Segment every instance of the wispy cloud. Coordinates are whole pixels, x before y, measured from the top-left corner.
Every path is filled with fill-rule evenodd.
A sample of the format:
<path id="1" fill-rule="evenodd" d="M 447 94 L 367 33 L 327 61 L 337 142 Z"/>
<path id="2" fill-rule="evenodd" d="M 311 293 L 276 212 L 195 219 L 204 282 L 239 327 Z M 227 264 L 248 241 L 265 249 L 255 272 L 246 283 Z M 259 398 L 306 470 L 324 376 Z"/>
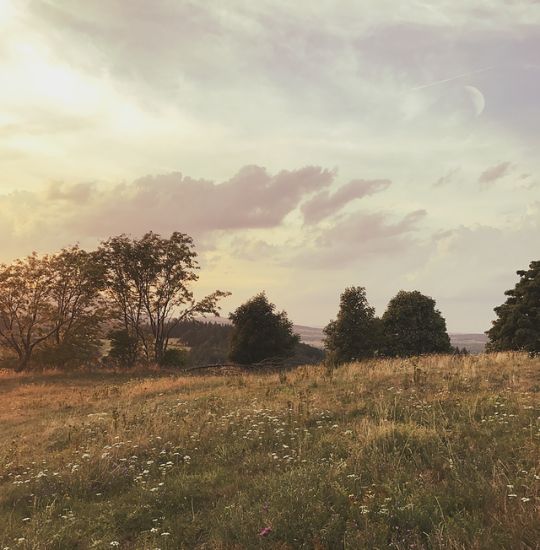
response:
<path id="1" fill-rule="evenodd" d="M 510 162 L 503 162 L 488 168 L 481 173 L 478 179 L 479 183 L 484 186 L 491 184 L 507 175 L 511 171 L 513 167 Z"/>

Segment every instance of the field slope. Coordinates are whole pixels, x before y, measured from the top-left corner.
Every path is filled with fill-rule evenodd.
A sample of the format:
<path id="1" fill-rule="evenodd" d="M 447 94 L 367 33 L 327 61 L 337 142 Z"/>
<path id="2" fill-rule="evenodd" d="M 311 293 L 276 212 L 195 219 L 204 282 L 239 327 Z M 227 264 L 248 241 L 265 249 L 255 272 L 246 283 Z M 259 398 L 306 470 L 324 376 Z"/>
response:
<path id="1" fill-rule="evenodd" d="M 540 359 L 501 354 L 464 357 L 430 357 L 417 360 L 374 361 L 327 371 L 322 367 L 303 367 L 285 374 L 236 372 L 186 376 L 165 373 L 50 373 L 30 375 L 0 374 L 0 549 L 125 549 L 360 548 L 522 549 L 540 548 Z"/>

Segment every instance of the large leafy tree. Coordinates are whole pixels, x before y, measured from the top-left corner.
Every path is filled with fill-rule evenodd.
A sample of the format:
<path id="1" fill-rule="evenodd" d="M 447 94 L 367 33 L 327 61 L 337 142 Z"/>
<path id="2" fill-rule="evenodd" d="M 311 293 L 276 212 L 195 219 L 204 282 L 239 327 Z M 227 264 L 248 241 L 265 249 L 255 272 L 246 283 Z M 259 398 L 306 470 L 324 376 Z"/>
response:
<path id="1" fill-rule="evenodd" d="M 200 300 L 195 299 L 190 286 L 198 279 L 197 271 L 198 266 L 192 238 L 185 234 L 175 231 L 168 239 L 149 231 L 139 239 L 133 239 L 124 234 L 104 241 L 99 250 L 106 274 L 106 291 L 113 302 L 123 326 L 126 343 L 131 343 L 127 355 L 130 365 L 135 362 L 140 347 L 147 360 L 161 363 L 168 346 L 171 332 L 176 325 L 182 321 L 192 319 L 195 315 L 218 314 L 218 303 L 221 298 L 228 296 L 228 292 L 216 291 Z"/>
<path id="2" fill-rule="evenodd" d="M 447 332 L 445 320 L 436 308 L 435 300 L 416 291 L 400 291 L 389 303 L 386 311 L 382 317 L 382 329 L 384 333 L 384 339 L 383 354 L 393 356 L 407 356 L 437 353 L 447 353 L 452 350 L 450 339 Z"/>
<path id="3" fill-rule="evenodd" d="M 99 293 L 102 286 L 101 272 L 93 254 L 74 246 L 62 250 L 56 254 L 39 257 L 36 253 L 7 265 L 0 266 L 0 344 L 18 357 L 16 370 L 23 370 L 27 368 L 35 351 L 40 350 L 39 359 L 49 364 L 61 365 L 73 360 L 82 361 L 90 355 L 95 356 L 98 348 L 98 325 L 102 318 L 103 309 L 99 304 Z"/>
<path id="4" fill-rule="evenodd" d="M 16 260 L 11 265 L 0 265 L 0 345 L 15 354 L 17 358 L 16 371 L 25 370 L 28 366 L 35 348 L 54 334 L 59 329 L 59 322 L 54 308 L 51 301 L 51 292 L 54 282 L 54 273 L 52 269 L 50 256 L 38 257 L 35 253 L 26 258 Z"/>
<path id="5" fill-rule="evenodd" d="M 233 330 L 229 355 L 230 359 L 242 364 L 250 364 L 259 362 L 265 359 L 283 357 L 292 355 L 296 346 L 299 342 L 299 336 L 293 332 L 293 326 L 285 312 L 276 312 L 276 306 L 269 302 L 264 292 L 255 296 L 237 308 L 229 317 L 233 324 Z"/>
<path id="6" fill-rule="evenodd" d="M 61 366 L 82 364 L 90 360 L 95 360 L 99 355 L 101 343 L 102 327 L 106 319 L 106 305 L 102 295 L 104 287 L 104 270 L 95 252 L 87 252 L 76 245 L 62 249 L 59 253 L 53 255 L 50 260 L 53 277 L 50 294 L 51 305 L 55 313 L 56 329 L 50 340 L 46 342 L 46 346 L 41 360 Z"/>
<path id="7" fill-rule="evenodd" d="M 324 329 L 325 339 L 325 347 L 327 351 L 329 360 L 337 364 L 359 360 L 373 356 L 377 348 L 378 342 L 378 324 L 375 315 L 375 309 L 369 305 L 364 287 L 350 287 L 345 289 L 340 298 L 340 307 L 336 320 L 332 320 Z"/>
<path id="8" fill-rule="evenodd" d="M 493 326 L 487 332 L 489 340 L 487 347 L 488 351 L 519 350 L 533 352 L 540 352 L 540 261 L 534 261 L 529 264 L 529 269 L 516 271 L 519 279 L 514 288 L 505 292 L 507 299 L 502 305 L 495 308 L 497 319 L 493 322 Z"/>

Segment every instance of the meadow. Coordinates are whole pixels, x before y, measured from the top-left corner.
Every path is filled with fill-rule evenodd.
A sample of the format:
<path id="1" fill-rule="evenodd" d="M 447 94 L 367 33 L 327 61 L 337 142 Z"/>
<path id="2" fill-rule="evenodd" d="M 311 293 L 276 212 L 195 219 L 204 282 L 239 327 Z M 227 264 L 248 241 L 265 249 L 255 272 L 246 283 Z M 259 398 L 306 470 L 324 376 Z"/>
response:
<path id="1" fill-rule="evenodd" d="M 521 549 L 540 548 L 540 359 L 515 353 L 472 356 L 434 356 L 414 359 L 372 360 L 331 370 L 321 366 L 307 366 L 284 372 L 234 370 L 185 373 L 158 370 L 21 373 L 0 373 L 0 549 L 237 549 L 250 548 L 380 549 Z"/>

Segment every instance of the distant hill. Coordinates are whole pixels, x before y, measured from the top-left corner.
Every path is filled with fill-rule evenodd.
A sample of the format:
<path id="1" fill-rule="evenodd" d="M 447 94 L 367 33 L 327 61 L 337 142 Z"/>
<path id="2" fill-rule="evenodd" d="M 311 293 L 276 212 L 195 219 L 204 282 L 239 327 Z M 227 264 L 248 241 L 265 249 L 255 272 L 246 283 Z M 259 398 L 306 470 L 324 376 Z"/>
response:
<path id="1" fill-rule="evenodd" d="M 487 340 L 487 336 L 482 333 L 449 333 L 452 345 L 461 348 L 467 349 L 470 353 L 474 354 L 483 353 Z M 299 325 L 294 325 L 294 331 L 300 335 L 301 341 L 314 347 L 323 348 L 323 332 L 322 328 Z M 208 317 L 203 321 L 227 325 L 231 324 L 231 320 L 221 317 Z"/>
<path id="2" fill-rule="evenodd" d="M 474 354 L 483 353 L 485 350 L 485 346 L 487 342 L 487 336 L 482 333 L 450 333 L 450 337 L 452 345 L 461 348 L 466 348 L 470 353 Z"/>

